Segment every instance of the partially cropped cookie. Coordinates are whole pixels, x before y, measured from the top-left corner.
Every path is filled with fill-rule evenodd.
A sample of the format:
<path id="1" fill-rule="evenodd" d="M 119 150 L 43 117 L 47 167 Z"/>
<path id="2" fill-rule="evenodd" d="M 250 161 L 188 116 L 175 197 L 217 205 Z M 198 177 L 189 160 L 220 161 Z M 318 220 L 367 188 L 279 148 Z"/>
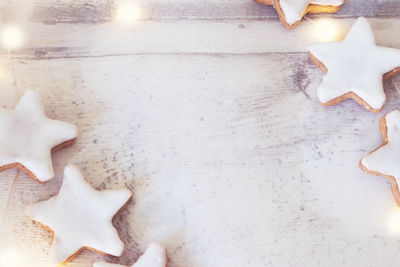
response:
<path id="1" fill-rule="evenodd" d="M 70 124 L 60 121 L 49 119 L 45 114 L 43 106 L 38 91 L 27 90 L 21 98 L 16 106 L 13 110 L 0 109 L 0 171 L 10 168 L 19 167 L 28 174 L 31 178 L 40 182 L 44 182 L 54 177 L 54 173 L 52 163 L 51 152 L 59 148 L 72 144 L 77 135 L 77 128 Z"/>
<path id="2" fill-rule="evenodd" d="M 365 18 L 360 17 L 355 23 L 343 41 L 339 42 L 332 42 L 312 44 L 309 48 L 309 54 L 314 63 L 323 70 L 326 74 L 323 78 L 322 83 L 318 88 L 318 98 L 322 105 L 334 105 L 351 98 L 367 109 L 375 113 L 379 113 L 383 108 L 386 98 L 383 87 L 383 79 L 388 78 L 390 74 L 396 74 L 400 69 L 400 49 L 381 47 L 376 45 L 373 32 L 369 24 Z"/>
<path id="3" fill-rule="evenodd" d="M 280 19 L 282 23 L 286 28 L 291 29 L 295 28 L 306 14 L 309 13 L 315 14 L 316 13 L 334 13 L 338 11 L 343 3 L 343 0 L 253 0 L 262 4 L 274 6 L 278 13 Z"/>
<path id="4" fill-rule="evenodd" d="M 400 181 L 400 110 L 394 110 L 381 118 L 380 123 L 380 130 L 383 141 L 381 142 L 383 144 L 360 160 L 360 168 L 365 171 L 372 174 L 387 177 L 391 182 L 391 188 L 396 202 L 400 207 L 400 194 L 398 185 Z"/>
<path id="5" fill-rule="evenodd" d="M 151 243 L 144 253 L 137 261 L 136 263 L 131 266 L 132 267 L 166 267 L 167 265 L 167 261 L 166 252 L 165 250 L 160 244 L 156 243 Z M 93 264 L 93 267 L 127 267 L 118 264 L 114 264 L 102 262 L 97 262 Z"/>
<path id="6" fill-rule="evenodd" d="M 53 251 L 53 258 L 56 263 L 63 263 L 68 261 L 78 254 L 84 247 L 104 254 L 108 254 L 118 256 L 122 254 L 124 246 L 112 224 L 112 219 L 127 202 L 131 197 L 131 192 L 128 190 L 109 190 L 99 191 L 92 188 L 84 179 L 78 168 L 72 165 L 68 165 L 65 169 L 63 183 L 58 194 L 50 199 L 31 205 L 26 208 L 26 214 L 35 220 L 52 230 L 54 234 Z"/>

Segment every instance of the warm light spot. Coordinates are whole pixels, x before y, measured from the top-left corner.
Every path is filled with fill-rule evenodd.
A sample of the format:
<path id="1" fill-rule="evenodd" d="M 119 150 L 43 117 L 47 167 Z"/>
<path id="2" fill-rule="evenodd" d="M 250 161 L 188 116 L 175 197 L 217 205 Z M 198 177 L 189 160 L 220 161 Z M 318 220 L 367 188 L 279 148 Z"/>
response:
<path id="1" fill-rule="evenodd" d="M 388 217 L 387 226 L 388 230 L 393 234 L 400 234 L 400 209 L 396 207 L 391 212 Z"/>
<path id="2" fill-rule="evenodd" d="M 136 21 L 141 18 L 142 14 L 142 11 L 140 7 L 133 1 L 125 0 L 127 1 L 122 1 L 117 4 L 117 7 L 115 19 L 117 22 L 126 23 L 132 23 Z"/>
<path id="3" fill-rule="evenodd" d="M 18 26 L 14 25 L 3 25 L 1 28 L 1 40 L 3 45 L 6 49 L 10 50 L 18 48 L 22 45 L 24 38 L 23 34 L 21 30 Z"/>
<path id="4" fill-rule="evenodd" d="M 340 37 L 341 33 L 339 25 L 337 21 L 330 19 L 320 19 L 313 22 L 313 27 L 312 34 L 315 41 L 320 42 L 324 42 L 339 41 L 341 36 Z"/>
<path id="5" fill-rule="evenodd" d="M 6 248 L 7 249 L 2 249 L 0 252 L 0 267 L 22 267 L 23 265 L 21 261 L 20 260 L 20 254 L 19 256 L 16 249 Z"/>

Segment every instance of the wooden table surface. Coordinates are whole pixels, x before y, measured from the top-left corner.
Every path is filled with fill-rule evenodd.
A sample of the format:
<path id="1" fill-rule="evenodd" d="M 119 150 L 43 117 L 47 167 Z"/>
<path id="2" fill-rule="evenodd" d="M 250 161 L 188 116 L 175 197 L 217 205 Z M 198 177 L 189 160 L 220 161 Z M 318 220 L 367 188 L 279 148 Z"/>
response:
<path id="1" fill-rule="evenodd" d="M 306 266 L 391 267 L 400 266 L 400 228 L 399 209 L 395 207 L 388 180 L 362 172 L 358 166 L 359 159 L 381 143 L 378 127 L 380 117 L 400 104 L 400 74 L 384 83 L 388 99 L 382 114 L 372 114 L 350 100 L 334 107 L 322 107 L 316 98 L 316 90 L 324 74 L 307 58 L 307 45 L 319 41 L 321 21 L 327 19 L 338 31 L 336 38 L 341 39 L 358 16 L 366 16 L 370 22 L 380 45 L 400 48 L 400 0 L 346 0 L 342 9 L 335 15 L 307 16 L 295 30 L 289 31 L 281 26 L 274 9 L 245 0 L 149 0 L 137 2 L 143 11 L 143 19 L 131 25 L 118 24 L 112 19 L 118 3 L 111 0 L 37 0 L 34 4 L 23 0 L 8 0 L 0 3 L 3 22 L 23 22 L 26 39 L 24 48 L 13 53 L 15 77 L 19 91 L 29 88 L 40 90 L 48 116 L 75 124 L 80 132 L 76 144 L 54 154 L 56 178 L 42 185 L 31 180 L 24 174 L 19 175 L 6 220 L 6 240 L 28 262 L 24 266 L 50 266 L 51 233 L 25 216 L 24 209 L 27 204 L 48 198 L 59 191 L 63 168 L 68 161 L 81 169 L 89 183 L 99 189 L 130 188 L 135 198 L 113 221 L 127 247 L 121 258 L 103 257 L 85 250 L 67 266 L 90 266 L 94 260 L 104 259 L 123 264 L 132 264 L 151 241 L 159 240 L 168 250 L 169 267 L 275 267 Z M 0 106 L 11 108 L 15 103 L 16 93 L 9 59 L 3 49 L 0 59 Z M 4 219 L 8 195 L 16 170 L 0 172 L 0 214 Z"/>

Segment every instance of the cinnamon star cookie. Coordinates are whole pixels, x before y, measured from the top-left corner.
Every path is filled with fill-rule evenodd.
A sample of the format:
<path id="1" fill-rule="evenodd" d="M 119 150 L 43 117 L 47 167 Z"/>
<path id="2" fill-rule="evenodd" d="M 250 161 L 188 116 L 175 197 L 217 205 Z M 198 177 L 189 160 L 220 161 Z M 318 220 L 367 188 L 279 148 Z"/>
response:
<path id="1" fill-rule="evenodd" d="M 77 128 L 70 124 L 60 121 L 49 119 L 45 114 L 43 106 L 38 91 L 27 90 L 19 101 L 14 110 L 0 109 L 0 171 L 10 168 L 18 167 L 28 174 L 31 178 L 40 182 L 44 182 L 54 177 L 54 173 L 52 163 L 51 152 L 62 147 L 72 144 L 77 135 Z"/>
<path id="2" fill-rule="evenodd" d="M 321 84 L 318 89 L 318 98 L 322 105 L 335 105 L 347 99 L 351 98 L 367 109 L 375 113 L 379 113 L 383 108 L 386 98 L 383 88 L 383 80 L 396 73 L 400 70 L 400 49 L 381 47 L 376 45 L 372 29 L 365 18 L 360 17 L 355 23 L 343 41 L 339 42 L 332 42 L 312 44 L 309 48 L 309 54 L 314 63 L 326 73 Z"/>
<path id="3" fill-rule="evenodd" d="M 112 224 L 112 219 L 117 212 L 124 206 L 131 197 L 131 193 L 128 189 L 120 190 L 109 190 L 99 191 L 92 188 L 84 179 L 78 168 L 72 165 L 68 165 L 65 169 L 63 183 L 57 195 L 45 201 L 30 205 L 26 209 L 26 214 L 34 220 L 48 227 L 54 233 L 53 252 L 53 257 L 56 263 L 63 263 L 69 261 L 78 254 L 84 247 L 100 253 L 121 256 L 124 246 Z"/>
<path id="4" fill-rule="evenodd" d="M 383 144 L 360 160 L 360 168 L 368 173 L 385 177 L 391 180 L 391 188 L 396 202 L 400 207 L 400 194 L 398 185 L 400 181 L 400 110 L 394 110 L 381 118 L 380 123 L 380 130 L 383 141 Z"/>
<path id="5" fill-rule="evenodd" d="M 308 13 L 334 13 L 338 11 L 343 3 L 343 0 L 253 0 L 262 4 L 274 6 L 278 13 L 280 19 L 283 25 L 288 29 L 292 29 L 298 25 L 302 18 L 304 16 Z"/>

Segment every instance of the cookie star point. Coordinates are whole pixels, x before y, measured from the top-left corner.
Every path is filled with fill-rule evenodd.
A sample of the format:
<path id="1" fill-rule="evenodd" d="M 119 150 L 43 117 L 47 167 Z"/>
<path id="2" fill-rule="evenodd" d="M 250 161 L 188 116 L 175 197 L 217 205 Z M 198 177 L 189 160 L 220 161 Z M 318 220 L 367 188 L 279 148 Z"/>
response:
<path id="1" fill-rule="evenodd" d="M 381 47 L 376 45 L 372 29 L 365 18 L 359 17 L 343 41 L 339 42 L 335 42 L 319 43 L 309 46 L 309 54 L 314 63 L 323 70 L 326 74 L 317 90 L 318 98 L 323 105 L 335 105 L 349 98 L 353 99 L 358 103 L 373 112 L 377 113 L 381 111 L 386 100 L 386 96 L 383 87 L 384 74 L 398 72 L 400 65 L 400 49 Z"/>
<path id="2" fill-rule="evenodd" d="M 71 144 L 75 139 L 77 135 L 77 128 L 70 124 L 60 121 L 49 119 L 46 115 L 38 92 L 28 89 L 20 99 L 13 110 L 0 109 L 0 171 L 17 166 L 30 175 L 30 177 L 40 182 L 44 182 L 54 177 L 51 154 L 52 150 Z"/>
<path id="3" fill-rule="evenodd" d="M 53 230 L 54 234 L 53 257 L 57 263 L 67 262 L 80 252 L 81 249 L 86 248 L 116 256 L 121 256 L 123 249 L 123 243 L 120 239 L 116 230 L 112 224 L 112 219 L 117 212 L 124 206 L 131 197 L 130 191 L 125 189 L 121 190 L 110 190 L 98 191 L 91 187 L 84 179 L 78 168 L 73 165 L 69 165 L 65 168 L 63 183 L 58 194 L 50 199 L 31 205 L 26 208 L 26 214 L 34 220 L 37 221 Z"/>
<path id="4" fill-rule="evenodd" d="M 165 250 L 160 244 L 156 243 L 151 243 L 143 254 L 131 267 L 166 267 L 167 261 L 166 252 Z M 123 266 L 118 264 L 114 264 L 102 262 L 97 262 L 93 264 L 93 267 L 125 267 Z"/>

